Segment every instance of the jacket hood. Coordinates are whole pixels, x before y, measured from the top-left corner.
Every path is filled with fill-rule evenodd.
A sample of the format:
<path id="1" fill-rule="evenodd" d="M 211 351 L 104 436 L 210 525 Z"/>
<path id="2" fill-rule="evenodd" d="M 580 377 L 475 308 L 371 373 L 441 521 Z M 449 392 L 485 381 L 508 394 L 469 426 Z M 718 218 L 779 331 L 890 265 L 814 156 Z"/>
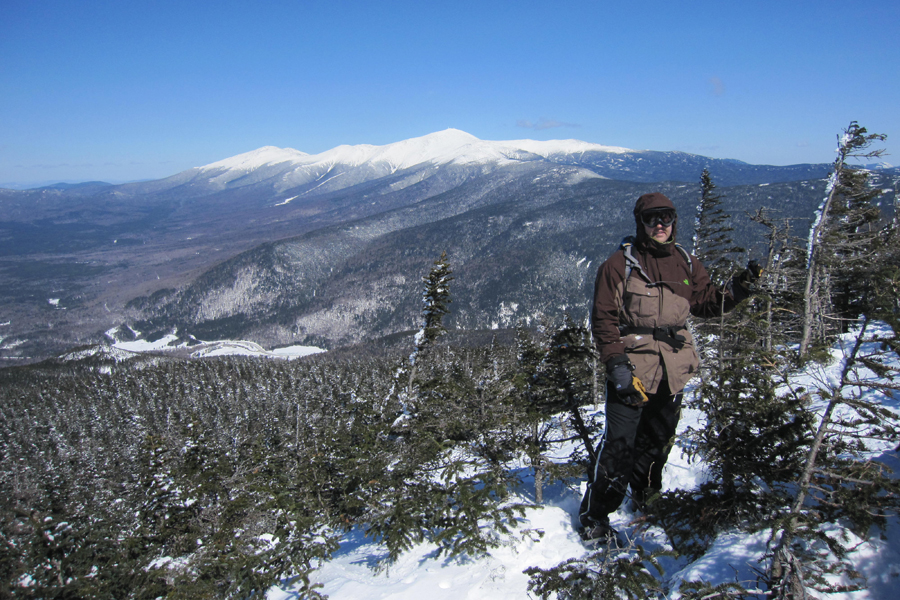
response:
<path id="1" fill-rule="evenodd" d="M 669 209 L 677 213 L 675 205 L 668 197 L 661 193 L 657 192 L 641 195 L 636 202 L 633 212 L 636 226 L 636 239 L 640 245 L 652 251 L 659 252 L 663 254 L 669 254 L 672 246 L 676 239 L 677 227 L 677 220 L 672 226 L 672 233 L 666 244 L 660 244 L 647 235 L 643 224 L 640 217 L 642 212 L 653 209 Z"/>

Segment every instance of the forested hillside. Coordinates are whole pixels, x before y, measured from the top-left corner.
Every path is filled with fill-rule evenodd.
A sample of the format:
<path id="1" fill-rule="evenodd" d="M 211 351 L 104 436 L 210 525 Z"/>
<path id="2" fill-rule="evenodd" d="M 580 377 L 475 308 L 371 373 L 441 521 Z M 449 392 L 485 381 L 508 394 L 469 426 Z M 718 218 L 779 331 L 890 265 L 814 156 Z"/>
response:
<path id="1" fill-rule="evenodd" d="M 458 273 L 454 311 L 447 320 L 454 328 L 513 328 L 519 321 L 535 325 L 543 314 L 555 315 L 566 311 L 583 316 L 597 266 L 616 249 L 623 236 L 634 232 L 633 202 L 642 192 L 661 191 L 690 213 L 696 205 L 699 186 L 676 183 L 640 184 L 592 179 L 573 185 L 566 183 L 570 173 L 529 166 L 513 173 L 476 180 L 410 207 L 254 248 L 207 271 L 183 289 L 136 299 L 128 305 L 134 309 L 130 326 L 149 335 L 177 330 L 204 339 L 243 337 L 270 346 L 300 343 L 332 348 L 414 328 L 418 300 L 411 274 L 445 250 Z M 736 242 L 760 252 L 767 229 L 752 222 L 746 213 L 766 206 L 804 232 L 825 192 L 825 180 L 728 188 L 723 207 L 737 225 Z M 690 249 L 693 226 L 691 218 L 679 223 L 679 239 Z"/>

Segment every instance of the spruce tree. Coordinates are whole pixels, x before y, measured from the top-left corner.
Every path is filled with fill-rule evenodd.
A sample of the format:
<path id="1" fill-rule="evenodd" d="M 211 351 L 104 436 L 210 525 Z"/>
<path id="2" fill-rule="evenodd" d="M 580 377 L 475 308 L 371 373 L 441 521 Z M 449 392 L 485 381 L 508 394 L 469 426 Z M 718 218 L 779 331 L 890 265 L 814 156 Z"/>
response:
<path id="1" fill-rule="evenodd" d="M 887 302 L 882 289 L 893 286 L 895 225 L 884 222 L 874 201 L 881 192 L 868 186 L 868 171 L 846 164 L 851 157 L 878 157 L 883 150 L 868 150 L 873 143 L 886 139 L 852 122 L 841 138 L 827 196 L 811 229 L 808 248 L 803 329 L 800 345 L 800 358 L 809 358 L 814 344 L 833 338 L 836 332 L 845 332 L 839 376 L 815 376 L 810 387 L 790 390 L 800 403 L 821 408 L 811 415 L 818 423 L 805 453 L 803 467 L 793 484 L 797 492 L 791 502 L 773 523 L 772 548 L 764 577 L 773 598 L 806 597 L 811 589 L 826 593 L 861 589 L 865 584 L 847 561 L 848 549 L 822 529 L 822 523 L 840 523 L 865 539 L 874 528 L 885 528 L 887 516 L 900 511 L 900 485 L 888 464 L 876 457 L 878 450 L 900 438 L 899 415 L 885 407 L 893 385 L 872 382 L 872 375 L 890 379 L 900 375 L 895 366 L 897 331 L 885 332 L 877 320 L 894 312 L 895 297 Z M 850 585 L 835 585 L 834 574 L 845 575 Z M 808 363 L 807 369 L 814 372 L 821 367 Z"/>
<path id="2" fill-rule="evenodd" d="M 807 248 L 807 275 L 804 290 L 803 328 L 799 349 L 800 359 L 805 359 L 814 343 L 827 341 L 831 335 L 844 329 L 839 319 L 855 319 L 859 314 L 851 314 L 860 309 L 859 302 L 866 303 L 873 293 L 867 283 L 871 277 L 855 280 L 855 276 L 864 271 L 870 275 L 873 262 L 883 238 L 876 225 L 881 213 L 873 200 L 882 194 L 881 190 L 870 189 L 867 170 L 852 166 L 848 161 L 855 159 L 870 159 L 883 155 L 884 149 L 870 149 L 874 143 L 886 140 L 884 134 L 870 134 L 854 120 L 839 138 L 836 158 L 828 186 L 828 193 L 819 208 L 814 222 L 810 230 Z M 839 327 L 833 327 L 829 319 L 838 321 Z"/>
<path id="3" fill-rule="evenodd" d="M 404 412 L 391 428 L 394 459 L 390 467 L 370 489 L 369 509 L 360 517 L 365 521 L 366 534 L 380 541 L 387 549 L 386 563 L 392 562 L 415 544 L 427 541 L 437 544 L 439 554 L 480 554 L 499 543 L 500 536 L 516 525 L 524 507 L 510 498 L 510 490 L 516 486 L 515 474 L 509 467 L 509 461 L 516 456 L 499 450 L 498 445 L 485 440 L 504 425 L 502 411 L 487 410 L 483 406 L 488 388 L 499 384 L 492 361 L 484 351 L 435 344 L 436 339 L 445 333 L 442 318 L 449 312 L 451 272 L 445 253 L 424 277 L 422 326 L 415 339 L 406 394 L 398 395 Z"/>
<path id="4" fill-rule="evenodd" d="M 736 255 L 745 251 L 734 245 L 731 234 L 734 229 L 731 225 L 731 217 L 721 208 L 722 196 L 717 192 L 708 169 L 704 168 L 700 180 L 700 198 L 695 219 L 695 231 L 693 239 L 693 253 L 707 271 L 712 281 L 718 285 L 724 285 L 737 271 Z M 715 319 L 710 319 L 693 324 L 698 349 L 704 361 L 701 365 L 701 379 L 705 380 L 722 367 L 728 342 L 727 323 L 724 311 Z"/>
<path id="5" fill-rule="evenodd" d="M 409 369 L 405 397 L 400 401 L 404 406 L 404 412 L 415 411 L 417 402 L 416 391 L 419 376 L 419 363 L 435 343 L 437 339 L 447 332 L 442 318 L 449 313 L 449 305 L 452 301 L 449 283 L 453 280 L 451 267 L 444 250 L 439 259 L 435 260 L 427 276 L 423 278 L 421 325 L 414 339 L 414 348 L 409 358 Z M 404 373 L 404 369 L 400 369 L 398 375 Z"/>
<path id="6" fill-rule="evenodd" d="M 536 502 L 542 502 L 542 488 L 545 482 L 554 478 L 563 479 L 582 474 L 586 464 L 594 459 L 594 433 L 601 429 L 595 416 L 582 410 L 587 405 L 597 403 L 596 380 L 596 355 L 586 328 L 574 324 L 566 314 L 563 323 L 544 335 L 539 344 L 520 326 L 517 330 L 517 371 L 514 378 L 515 390 L 510 400 L 515 410 L 514 420 L 523 430 L 519 437 L 533 469 Z M 577 440 L 566 462 L 558 463 L 548 460 L 547 454 Z"/>
<path id="7" fill-rule="evenodd" d="M 450 290 L 450 283 L 453 279 L 452 270 L 447 258 L 445 250 L 434 263 L 427 276 L 423 278 L 422 309 L 422 320 L 421 327 L 416 336 L 416 355 L 431 346 L 437 338 L 447 332 L 443 322 L 443 317 L 449 313 L 449 305 L 452 301 Z"/>
<path id="8" fill-rule="evenodd" d="M 775 217 L 777 211 L 768 207 L 760 207 L 749 219 L 765 227 L 766 255 L 763 265 L 765 275 L 757 284 L 757 299 L 762 302 L 765 313 L 764 348 L 767 352 L 773 352 L 778 344 L 799 339 L 802 328 L 803 299 L 801 291 L 805 280 L 805 261 L 806 253 L 801 244 L 792 234 L 792 219 Z"/>
<path id="9" fill-rule="evenodd" d="M 544 354 L 536 372 L 531 395 L 533 405 L 547 418 L 552 418 L 556 420 L 558 430 L 556 443 L 575 440 L 580 442 L 574 451 L 585 463 L 593 461 L 595 452 L 593 434 L 598 429 L 593 421 L 586 421 L 581 407 L 597 403 L 595 382 L 596 354 L 587 329 L 574 323 L 566 313 L 562 324 L 548 337 Z M 568 426 L 573 429 L 568 434 Z"/>
<path id="10" fill-rule="evenodd" d="M 700 199 L 696 213 L 692 252 L 706 268 L 713 282 L 724 283 L 732 274 L 736 267 L 734 255 L 744 252 L 744 249 L 734 245 L 730 233 L 734 230 L 730 217 L 721 207 L 723 196 L 716 191 L 717 187 L 714 183 L 708 169 L 704 168 L 700 178 Z"/>

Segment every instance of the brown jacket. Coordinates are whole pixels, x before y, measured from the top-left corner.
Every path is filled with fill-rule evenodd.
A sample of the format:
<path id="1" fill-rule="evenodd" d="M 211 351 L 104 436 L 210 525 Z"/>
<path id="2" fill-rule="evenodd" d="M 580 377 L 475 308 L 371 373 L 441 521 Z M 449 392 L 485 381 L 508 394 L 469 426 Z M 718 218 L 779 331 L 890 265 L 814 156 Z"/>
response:
<path id="1" fill-rule="evenodd" d="M 626 262 L 624 250 L 620 249 L 599 267 L 596 280 L 592 308 L 592 334 L 603 363 L 624 352 L 635 366 L 634 373 L 651 393 L 656 393 L 661 381 L 667 379 L 672 394 L 680 392 L 699 367 L 699 358 L 686 324 L 689 316 L 712 317 L 732 309 L 736 302 L 731 292 L 722 291 L 713 285 L 705 268 L 695 257 L 691 256 L 692 268 L 674 243 L 662 245 L 653 242 L 643 235 L 643 227 L 638 223 L 639 237 L 631 252 L 641 265 L 633 269 L 625 282 Z"/>

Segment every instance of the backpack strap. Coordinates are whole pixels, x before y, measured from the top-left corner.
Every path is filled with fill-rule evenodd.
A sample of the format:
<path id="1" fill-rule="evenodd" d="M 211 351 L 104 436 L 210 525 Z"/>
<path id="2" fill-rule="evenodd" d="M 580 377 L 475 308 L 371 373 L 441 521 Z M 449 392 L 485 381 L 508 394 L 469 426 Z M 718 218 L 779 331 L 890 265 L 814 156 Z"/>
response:
<path id="1" fill-rule="evenodd" d="M 625 236 L 619 246 L 623 251 L 626 265 L 625 270 L 625 281 L 627 281 L 633 269 L 637 269 L 649 282 L 650 280 L 644 272 L 639 262 L 633 255 L 633 248 L 635 244 L 635 240 L 634 236 Z M 676 242 L 675 247 L 681 254 L 687 263 L 690 273 L 693 274 L 693 265 L 690 254 L 681 245 Z"/>
<path id="2" fill-rule="evenodd" d="M 645 276 L 639 262 L 633 255 L 633 249 L 635 242 L 634 236 L 627 236 L 620 242 L 620 247 L 623 251 L 625 260 L 625 276 L 624 280 L 627 281 L 633 269 L 638 269 L 639 272 Z"/>
<path id="3" fill-rule="evenodd" d="M 686 249 L 676 242 L 675 245 L 676 249 L 680 252 L 686 261 L 688 265 L 690 274 L 693 274 L 693 264 L 690 255 Z"/>

